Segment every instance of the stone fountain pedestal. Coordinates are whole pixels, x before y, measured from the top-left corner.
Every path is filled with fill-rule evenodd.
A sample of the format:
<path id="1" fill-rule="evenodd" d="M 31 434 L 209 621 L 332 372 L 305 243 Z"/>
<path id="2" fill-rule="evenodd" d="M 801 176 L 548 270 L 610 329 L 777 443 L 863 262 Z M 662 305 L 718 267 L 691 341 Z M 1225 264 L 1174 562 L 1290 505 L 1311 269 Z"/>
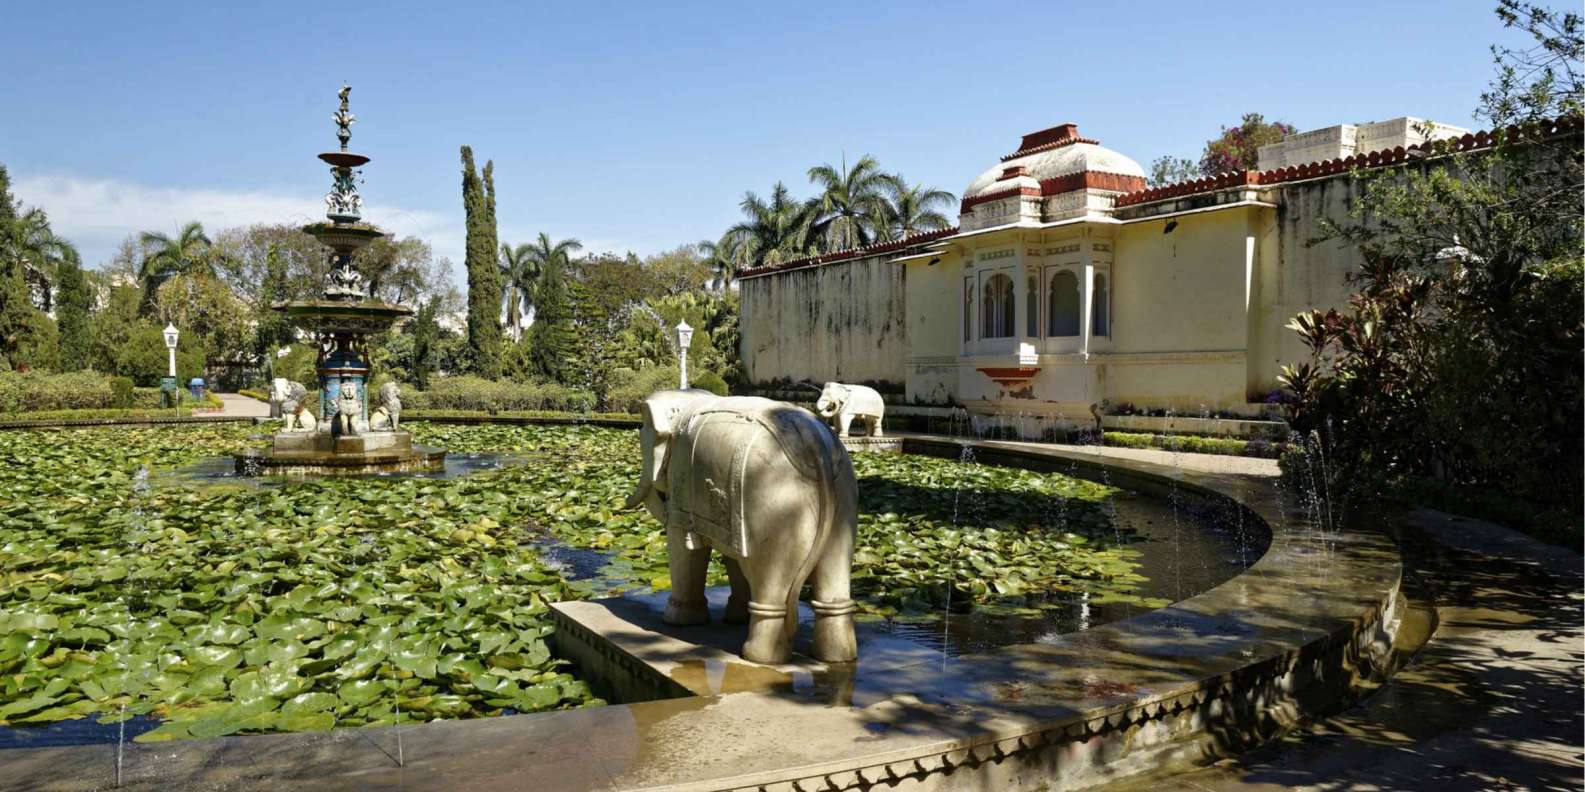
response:
<path id="1" fill-rule="evenodd" d="M 240 451 L 234 455 L 238 472 L 247 474 L 320 475 L 349 475 L 434 469 L 444 465 L 445 450 L 413 443 L 411 433 L 404 431 L 371 431 L 355 435 L 333 436 L 328 432 L 281 432 L 274 435 L 269 448 Z"/>

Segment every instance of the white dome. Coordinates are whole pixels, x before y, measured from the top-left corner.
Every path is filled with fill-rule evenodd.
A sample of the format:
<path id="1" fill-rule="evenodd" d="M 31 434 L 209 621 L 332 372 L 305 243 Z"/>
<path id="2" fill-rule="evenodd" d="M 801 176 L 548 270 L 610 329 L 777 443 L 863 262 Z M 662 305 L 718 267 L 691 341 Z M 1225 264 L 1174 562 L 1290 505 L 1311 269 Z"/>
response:
<path id="1" fill-rule="evenodd" d="M 962 198 L 969 199 L 985 194 L 1024 185 L 1024 178 L 1031 178 L 1036 182 L 1086 171 L 1111 173 L 1117 175 L 1144 178 L 1146 173 L 1137 162 L 1122 154 L 1091 141 L 1077 138 L 1075 128 L 1071 137 L 1066 136 L 1053 142 L 1038 145 L 1042 149 L 1006 160 L 985 171 L 966 188 Z M 1023 167 L 1023 177 L 999 181 L 1008 168 Z M 1025 137 L 1026 143 L 1045 133 L 1034 133 Z"/>

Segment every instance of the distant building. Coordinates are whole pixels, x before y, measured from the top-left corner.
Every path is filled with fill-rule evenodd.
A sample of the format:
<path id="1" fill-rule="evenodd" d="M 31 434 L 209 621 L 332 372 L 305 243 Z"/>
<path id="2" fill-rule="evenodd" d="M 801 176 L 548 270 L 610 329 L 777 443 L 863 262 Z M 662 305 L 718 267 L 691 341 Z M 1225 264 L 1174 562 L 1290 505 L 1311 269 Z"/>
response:
<path id="1" fill-rule="evenodd" d="M 1016 149 L 973 180 L 962 195 L 959 227 L 745 272 L 741 279 L 741 353 L 749 381 L 760 391 L 777 391 L 794 382 L 837 380 L 870 384 L 908 405 L 963 405 L 975 413 L 1031 415 L 1089 425 L 1102 405 L 1258 414 L 1283 365 L 1308 358 L 1296 333 L 1284 327 L 1293 315 L 1314 307 L 1343 306 L 1350 291 L 1344 276 L 1358 265 L 1354 250 L 1338 241 L 1314 244 L 1323 218 L 1346 219 L 1357 183 L 1344 177 L 1353 167 L 1395 167 L 1419 155 L 1411 148 L 1425 139 L 1415 118 L 1344 126 L 1298 134 L 1259 152 L 1272 167 L 1150 189 L 1137 161 L 1081 136 L 1075 124 L 1065 124 L 1025 135 Z M 1486 137 L 1435 124 L 1432 136 L 1463 134 L 1461 147 L 1485 146 Z"/>

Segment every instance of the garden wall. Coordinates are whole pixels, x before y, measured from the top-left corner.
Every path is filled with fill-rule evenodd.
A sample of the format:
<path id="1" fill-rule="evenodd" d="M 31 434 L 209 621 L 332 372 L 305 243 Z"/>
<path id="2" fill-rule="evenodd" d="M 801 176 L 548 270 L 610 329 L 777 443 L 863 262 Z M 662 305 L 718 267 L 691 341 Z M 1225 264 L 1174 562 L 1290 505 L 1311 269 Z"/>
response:
<path id="1" fill-rule="evenodd" d="M 893 253 L 740 279 L 741 319 L 741 354 L 748 382 L 757 387 L 780 381 L 837 381 L 883 385 L 885 390 L 899 389 L 904 380 L 904 358 L 907 353 L 903 267 L 890 262 Z"/>

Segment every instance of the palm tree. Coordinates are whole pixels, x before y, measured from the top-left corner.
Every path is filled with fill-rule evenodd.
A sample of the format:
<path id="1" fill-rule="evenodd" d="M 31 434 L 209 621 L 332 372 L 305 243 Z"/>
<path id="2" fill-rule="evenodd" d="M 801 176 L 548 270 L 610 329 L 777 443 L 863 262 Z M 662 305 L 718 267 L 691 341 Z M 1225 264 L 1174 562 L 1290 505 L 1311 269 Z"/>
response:
<path id="1" fill-rule="evenodd" d="M 809 180 L 819 187 L 822 192 L 811 201 L 818 215 L 814 223 L 814 234 L 822 251 L 827 252 L 860 247 L 887 233 L 887 194 L 896 183 L 896 178 L 883 172 L 873 157 L 862 156 L 850 169 L 844 161 L 840 169 L 829 164 L 812 167 L 808 172 Z"/>
<path id="2" fill-rule="evenodd" d="M 528 244 L 513 246 L 503 243 L 500 250 L 498 265 L 501 271 L 504 286 L 503 301 L 507 321 L 514 338 L 522 338 L 524 319 L 533 306 L 536 283 L 541 271 L 538 261 L 533 255 L 534 249 Z"/>
<path id="3" fill-rule="evenodd" d="M 815 215 L 812 205 L 792 199 L 784 184 L 777 182 L 774 186 L 768 203 L 752 192 L 747 192 L 740 206 L 745 218 L 726 232 L 732 241 L 729 247 L 733 262 L 740 268 L 774 265 L 813 252 L 810 242 Z"/>
<path id="4" fill-rule="evenodd" d="M 710 288 L 723 292 L 730 289 L 735 281 L 742 262 L 739 257 L 739 239 L 729 232 L 724 234 L 716 241 L 704 240 L 696 244 L 697 251 L 714 275 Z"/>
<path id="5" fill-rule="evenodd" d="M 205 255 L 213 244 L 200 223 L 195 221 L 183 225 L 175 239 L 160 232 L 142 232 L 139 239 L 145 253 L 138 274 L 143 290 L 140 312 L 146 314 L 151 313 L 159 286 L 175 275 L 196 271 L 207 271 L 212 274 L 212 266 Z"/>
<path id="6" fill-rule="evenodd" d="M 68 241 L 54 234 L 44 210 L 33 208 L 17 218 L 13 229 L 15 253 L 23 263 L 25 278 L 40 309 L 47 312 L 53 308 L 53 286 L 59 266 L 66 261 L 81 262 L 77 251 Z"/>
<path id="7" fill-rule="evenodd" d="M 929 188 L 917 183 L 909 187 L 899 174 L 894 184 L 889 187 L 886 228 L 888 240 L 901 238 L 918 233 L 948 228 L 952 224 L 942 210 L 950 206 L 955 196 L 947 191 Z"/>
<path id="8" fill-rule="evenodd" d="M 575 238 L 570 238 L 553 242 L 547 233 L 540 232 L 536 241 L 528 246 L 528 258 L 535 270 L 534 282 L 535 286 L 530 289 L 531 293 L 538 294 L 538 283 L 554 271 L 558 277 L 565 274 L 565 270 L 571 266 L 571 253 L 582 249 L 581 241 Z"/>

